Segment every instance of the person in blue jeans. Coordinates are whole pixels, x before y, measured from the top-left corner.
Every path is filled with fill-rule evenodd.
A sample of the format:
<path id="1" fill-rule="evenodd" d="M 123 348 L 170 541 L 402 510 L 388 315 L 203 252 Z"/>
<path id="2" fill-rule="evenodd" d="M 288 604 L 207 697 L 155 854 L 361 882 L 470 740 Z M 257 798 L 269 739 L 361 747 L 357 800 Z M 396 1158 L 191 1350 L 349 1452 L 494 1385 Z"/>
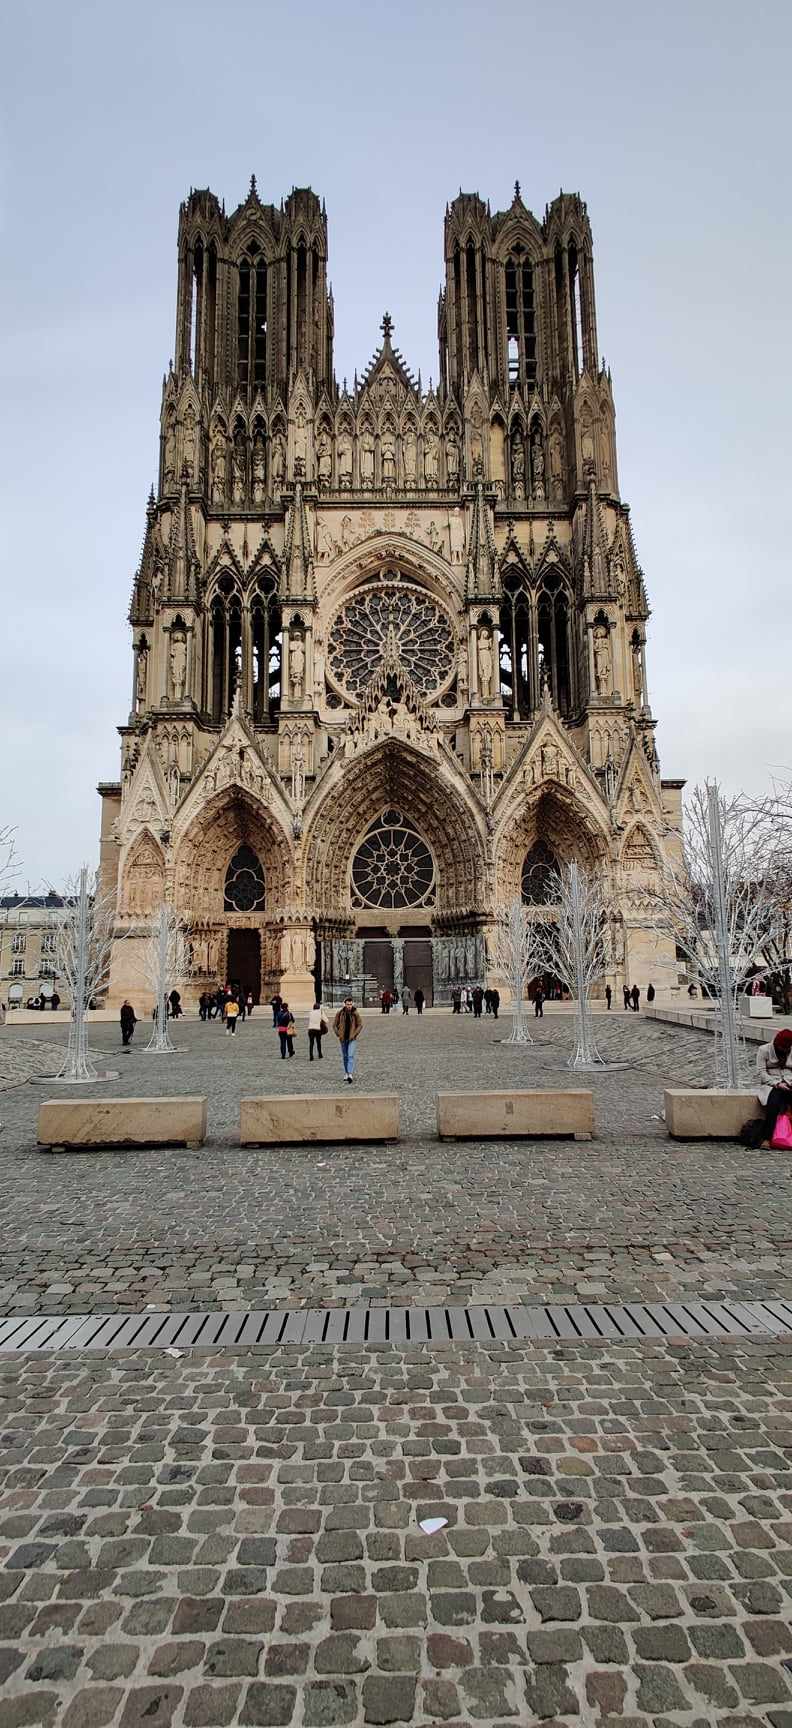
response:
<path id="1" fill-rule="evenodd" d="M 363 1028 L 362 1018 L 351 996 L 347 996 L 334 1020 L 333 1029 L 340 1042 L 345 1081 L 352 1085 L 355 1067 L 357 1041 Z"/>

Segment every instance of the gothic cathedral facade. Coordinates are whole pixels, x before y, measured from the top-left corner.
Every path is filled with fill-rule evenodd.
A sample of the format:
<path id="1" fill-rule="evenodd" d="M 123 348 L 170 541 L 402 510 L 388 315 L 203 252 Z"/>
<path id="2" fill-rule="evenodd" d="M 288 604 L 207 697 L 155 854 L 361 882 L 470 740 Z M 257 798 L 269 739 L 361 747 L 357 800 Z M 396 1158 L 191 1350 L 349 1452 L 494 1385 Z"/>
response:
<path id="1" fill-rule="evenodd" d="M 301 1005 L 319 988 L 328 1002 L 349 986 L 358 999 L 406 981 L 442 1003 L 456 984 L 487 980 L 495 909 L 520 894 L 528 904 L 546 900 L 550 865 L 573 858 L 600 874 L 607 908 L 612 982 L 677 990 L 675 958 L 657 937 L 640 892 L 679 845 L 681 782 L 660 779 L 646 669 L 647 594 L 619 484 L 611 377 L 598 357 L 592 239 L 585 203 L 562 193 L 537 220 L 516 190 L 510 208 L 494 215 L 476 194 L 461 194 L 445 211 L 445 283 L 438 301 L 438 385 L 423 389 L 400 354 L 386 313 L 379 346 L 362 376 L 340 388 L 333 373 L 333 299 L 327 283 L 327 214 L 311 189 L 295 189 L 279 207 L 261 203 L 253 180 L 246 201 L 229 216 L 211 191 L 193 191 L 179 212 L 176 357 L 163 383 L 158 484 L 148 501 L 144 542 L 131 597 L 133 668 L 130 712 L 121 730 L 121 782 L 102 785 L 101 878 L 118 898 L 110 1003 L 139 986 L 138 950 L 151 911 L 165 898 L 180 911 L 188 942 L 191 997 L 230 978 L 263 999 L 276 989 Z"/>

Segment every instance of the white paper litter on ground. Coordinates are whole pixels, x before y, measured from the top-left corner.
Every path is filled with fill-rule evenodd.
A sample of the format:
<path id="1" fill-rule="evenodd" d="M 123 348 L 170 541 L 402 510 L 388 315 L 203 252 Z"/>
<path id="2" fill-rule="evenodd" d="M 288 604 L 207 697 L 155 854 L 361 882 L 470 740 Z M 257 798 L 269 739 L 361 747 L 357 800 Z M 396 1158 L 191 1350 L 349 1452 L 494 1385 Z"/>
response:
<path id="1" fill-rule="evenodd" d="M 165 1352 L 170 1356 L 176 1358 L 181 1358 L 185 1352 L 173 1347 L 168 1347 Z"/>
<path id="2" fill-rule="evenodd" d="M 431 1517 L 425 1519 L 419 1520 L 419 1527 L 427 1534 L 435 1534 L 449 1523 L 445 1517 Z"/>

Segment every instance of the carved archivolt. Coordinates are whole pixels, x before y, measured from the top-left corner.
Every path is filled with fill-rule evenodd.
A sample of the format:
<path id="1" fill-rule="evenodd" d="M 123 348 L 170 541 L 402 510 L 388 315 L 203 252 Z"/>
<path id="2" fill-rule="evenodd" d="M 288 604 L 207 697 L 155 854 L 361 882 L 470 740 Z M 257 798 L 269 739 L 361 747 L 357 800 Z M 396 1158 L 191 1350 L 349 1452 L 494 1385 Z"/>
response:
<path id="1" fill-rule="evenodd" d="M 347 767 L 342 779 L 329 786 L 309 824 L 305 841 L 305 903 L 319 916 L 341 916 L 351 909 L 351 861 L 360 841 L 382 811 L 393 807 L 403 812 L 430 849 L 437 864 L 438 909 L 445 912 L 470 910 L 480 903 L 484 888 L 484 841 L 477 815 L 438 768 L 401 742 L 387 740 Z"/>
<path id="2" fill-rule="evenodd" d="M 577 800 L 545 792 L 527 802 L 517 814 L 506 820 L 496 844 L 496 898 L 500 903 L 520 896 L 523 868 L 527 855 L 541 844 L 562 864 L 576 860 L 587 869 L 601 868 L 606 858 L 607 850 L 603 836 L 598 832 Z"/>
<path id="3" fill-rule="evenodd" d="M 191 825 L 180 845 L 175 866 L 175 901 L 178 909 L 188 918 L 223 916 L 226 877 L 229 864 L 241 846 L 247 846 L 259 859 L 266 877 L 268 910 L 284 905 L 290 897 L 293 873 L 290 846 L 284 833 L 270 813 L 237 788 L 211 799 Z"/>

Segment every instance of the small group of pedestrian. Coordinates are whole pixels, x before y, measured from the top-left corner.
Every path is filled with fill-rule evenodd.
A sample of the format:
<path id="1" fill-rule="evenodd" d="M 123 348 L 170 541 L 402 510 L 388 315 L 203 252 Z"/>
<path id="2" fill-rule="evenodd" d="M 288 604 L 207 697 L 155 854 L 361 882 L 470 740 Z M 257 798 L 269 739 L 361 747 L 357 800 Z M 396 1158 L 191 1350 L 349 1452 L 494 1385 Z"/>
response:
<path id="1" fill-rule="evenodd" d="M 640 1002 L 640 990 L 636 983 L 631 989 L 626 983 L 623 987 L 623 999 L 624 1011 L 628 1012 L 630 1011 L 639 1012 Z"/>
<path id="2" fill-rule="evenodd" d="M 500 991 L 496 988 L 489 988 L 484 990 L 483 997 L 485 1011 L 487 1015 L 491 1015 L 494 1019 L 498 1019 L 500 1003 Z"/>

